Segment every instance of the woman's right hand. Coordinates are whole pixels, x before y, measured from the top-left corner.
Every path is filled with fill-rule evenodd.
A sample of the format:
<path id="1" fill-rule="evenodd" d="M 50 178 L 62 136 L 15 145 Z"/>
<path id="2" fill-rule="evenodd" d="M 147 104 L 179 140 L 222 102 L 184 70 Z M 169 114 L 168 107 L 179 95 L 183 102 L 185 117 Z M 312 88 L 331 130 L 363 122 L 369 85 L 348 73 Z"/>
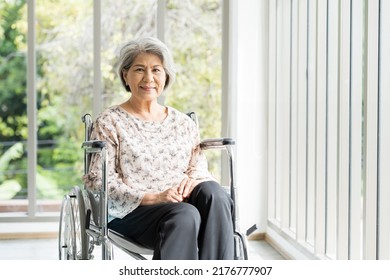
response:
<path id="1" fill-rule="evenodd" d="M 183 201 L 183 197 L 178 191 L 178 187 L 173 187 L 159 193 L 149 193 L 145 194 L 141 202 L 141 205 L 151 205 L 155 204 L 171 202 L 174 203 L 182 202 Z"/>
<path id="2" fill-rule="evenodd" d="M 178 188 L 176 187 L 172 188 L 170 188 L 162 192 L 157 194 L 158 196 L 158 202 L 162 203 L 167 202 L 181 202 L 183 201 L 183 197 L 180 193 L 179 195 Z"/>

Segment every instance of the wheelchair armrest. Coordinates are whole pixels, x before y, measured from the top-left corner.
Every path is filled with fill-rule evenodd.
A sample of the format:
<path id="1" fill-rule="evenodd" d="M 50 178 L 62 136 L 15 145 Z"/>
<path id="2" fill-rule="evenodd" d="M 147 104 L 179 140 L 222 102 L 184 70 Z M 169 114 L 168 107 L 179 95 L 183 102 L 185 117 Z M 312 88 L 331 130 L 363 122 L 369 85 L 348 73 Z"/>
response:
<path id="1" fill-rule="evenodd" d="M 202 150 L 213 149 L 222 149 L 226 147 L 227 146 L 235 145 L 235 141 L 231 138 L 213 138 L 211 139 L 206 139 L 202 141 L 201 140 L 200 146 Z"/>
<path id="2" fill-rule="evenodd" d="M 106 142 L 105 141 L 101 141 L 95 140 L 93 141 L 86 141 L 82 143 L 82 148 L 86 149 L 90 148 L 94 148 L 94 149 L 96 148 L 101 149 L 105 147 L 106 146 Z"/>

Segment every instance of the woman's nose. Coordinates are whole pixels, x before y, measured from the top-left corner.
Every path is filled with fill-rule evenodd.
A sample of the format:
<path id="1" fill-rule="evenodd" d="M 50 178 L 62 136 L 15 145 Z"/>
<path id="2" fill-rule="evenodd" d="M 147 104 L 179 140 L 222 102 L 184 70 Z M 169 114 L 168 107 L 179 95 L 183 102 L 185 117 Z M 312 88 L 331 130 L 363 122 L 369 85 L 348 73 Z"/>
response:
<path id="1" fill-rule="evenodd" d="M 144 74 L 143 80 L 146 82 L 152 82 L 153 80 L 153 75 L 151 71 L 145 71 Z"/>

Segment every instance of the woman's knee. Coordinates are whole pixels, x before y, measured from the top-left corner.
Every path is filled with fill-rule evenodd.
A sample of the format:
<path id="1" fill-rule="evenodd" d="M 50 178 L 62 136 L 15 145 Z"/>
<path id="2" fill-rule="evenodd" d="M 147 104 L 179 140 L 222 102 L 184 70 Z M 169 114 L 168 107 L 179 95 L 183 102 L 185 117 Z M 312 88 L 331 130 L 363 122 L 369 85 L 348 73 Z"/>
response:
<path id="1" fill-rule="evenodd" d="M 212 200 L 220 201 L 221 202 L 225 202 L 229 204 L 232 204 L 232 200 L 228 194 L 217 182 L 213 181 L 208 181 L 200 183 L 195 189 L 196 195 L 197 197 L 207 201 Z"/>
<path id="2" fill-rule="evenodd" d="M 187 203 L 178 203 L 166 216 L 164 220 L 173 226 L 182 230 L 186 230 L 186 229 L 190 231 L 194 230 L 196 231 L 200 228 L 201 220 L 200 214 L 198 210 L 192 205 Z"/>

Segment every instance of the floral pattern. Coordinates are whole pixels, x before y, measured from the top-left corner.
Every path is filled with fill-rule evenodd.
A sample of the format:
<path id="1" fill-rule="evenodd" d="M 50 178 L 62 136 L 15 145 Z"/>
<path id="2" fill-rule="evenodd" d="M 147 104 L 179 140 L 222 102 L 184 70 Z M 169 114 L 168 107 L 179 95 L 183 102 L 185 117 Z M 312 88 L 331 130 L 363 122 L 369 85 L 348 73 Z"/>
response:
<path id="1" fill-rule="evenodd" d="M 150 122 L 139 119 L 129 113 L 119 106 L 112 106 L 100 114 L 95 121 L 91 139 L 106 141 L 107 158 L 108 210 L 110 221 L 114 218 L 122 218 L 138 207 L 145 193 L 156 193 L 178 185 L 186 177 L 199 180 L 214 180 L 208 170 L 207 161 L 199 146 L 200 139 L 198 130 L 194 122 L 186 115 L 173 108 L 168 107 L 168 116 L 163 122 Z M 94 154 L 91 160 L 90 170 L 83 178 L 87 188 L 96 190 L 101 188 L 101 163 L 99 154 Z"/>

